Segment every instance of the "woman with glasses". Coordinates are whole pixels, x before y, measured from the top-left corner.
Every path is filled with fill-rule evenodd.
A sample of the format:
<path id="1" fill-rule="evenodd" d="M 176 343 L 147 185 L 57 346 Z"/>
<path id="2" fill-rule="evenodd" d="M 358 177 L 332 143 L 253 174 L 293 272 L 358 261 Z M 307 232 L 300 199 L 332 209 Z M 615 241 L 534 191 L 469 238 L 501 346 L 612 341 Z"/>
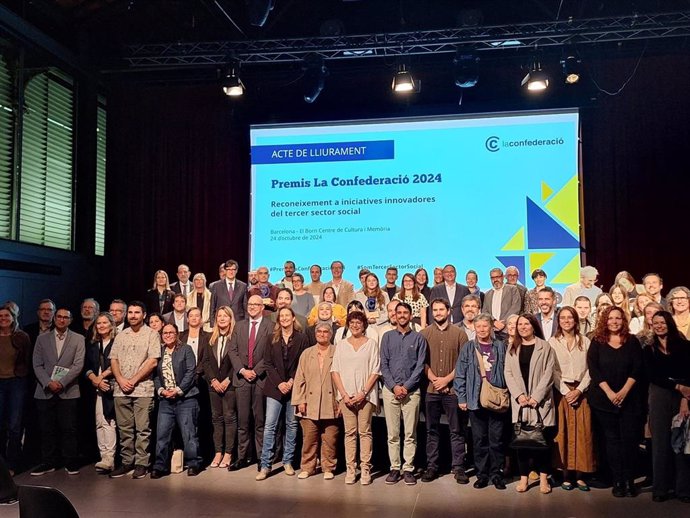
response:
<path id="1" fill-rule="evenodd" d="M 184 464 L 188 467 L 187 476 L 196 476 L 202 471 L 197 434 L 197 424 L 199 409 L 197 398 L 199 391 L 195 382 L 196 372 L 196 361 L 191 347 L 179 340 L 178 327 L 173 323 L 167 323 L 162 330 L 163 345 L 154 380 L 155 391 L 159 398 L 157 426 L 156 454 L 151 478 L 156 479 L 168 474 L 169 470 L 172 436 L 176 423 L 179 428 L 184 446 Z"/>
<path id="2" fill-rule="evenodd" d="M 373 413 L 377 409 L 379 402 L 377 381 L 380 375 L 380 356 L 377 341 L 364 335 L 369 323 L 362 311 L 353 311 L 348 315 L 347 324 L 351 334 L 336 347 L 331 368 L 333 381 L 338 390 L 338 399 L 344 422 L 345 430 L 346 484 L 356 483 L 357 447 L 359 442 L 361 476 L 360 480 L 362 485 L 368 485 L 372 482 L 371 469 L 372 448 L 373 444 L 371 426 Z"/>
<path id="3" fill-rule="evenodd" d="M 671 427 L 674 416 L 678 414 L 684 417 L 689 416 L 688 401 L 690 397 L 690 345 L 680 333 L 670 312 L 666 311 L 659 311 L 652 317 L 652 326 L 654 337 L 652 344 L 644 349 L 644 362 L 649 383 L 649 424 L 651 432 L 653 480 L 652 497 L 654 502 L 663 502 L 669 498 L 671 489 L 675 489 L 675 496 L 684 503 L 690 503 L 690 456 L 680 453 L 673 453 L 671 437 Z"/>
<path id="4" fill-rule="evenodd" d="M 412 308 L 412 321 L 420 325 L 423 330 L 427 325 L 427 310 L 429 304 L 425 296 L 419 291 L 414 275 L 407 273 L 403 275 L 401 290 L 396 295 L 393 299 L 409 304 Z"/>
<path id="5" fill-rule="evenodd" d="M 686 339 L 690 339 L 690 289 L 684 286 L 672 288 L 667 295 L 667 299 L 670 303 L 669 309 L 674 321 L 680 332 Z"/>

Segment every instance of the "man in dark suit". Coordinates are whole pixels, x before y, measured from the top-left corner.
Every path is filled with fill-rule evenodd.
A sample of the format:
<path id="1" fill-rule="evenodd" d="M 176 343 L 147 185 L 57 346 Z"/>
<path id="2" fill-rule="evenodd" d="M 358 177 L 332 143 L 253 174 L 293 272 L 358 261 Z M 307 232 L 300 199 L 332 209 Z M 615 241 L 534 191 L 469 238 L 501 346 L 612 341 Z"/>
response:
<path id="1" fill-rule="evenodd" d="M 173 311 L 163 314 L 163 321 L 166 323 L 172 323 L 176 325 L 180 333 L 186 331 L 188 328 L 186 305 L 187 300 L 185 295 L 179 293 L 175 295 L 173 303 Z"/>
<path id="2" fill-rule="evenodd" d="M 42 463 L 31 471 L 31 475 L 38 476 L 54 471 L 58 464 L 61 452 L 67 473 L 71 475 L 79 474 L 77 442 L 77 402 L 80 396 L 78 380 L 84 366 L 85 345 L 83 336 L 68 329 L 73 317 L 68 309 L 59 308 L 55 316 L 55 326 L 53 332 L 41 334 L 37 339 L 33 355 L 33 368 L 38 382 L 34 395 L 39 413 L 42 442 Z M 59 451 L 57 443 L 59 437 L 61 446 Z"/>
<path id="3" fill-rule="evenodd" d="M 558 313 L 555 306 L 555 294 L 553 289 L 546 285 L 538 294 L 538 301 L 539 311 L 537 314 L 537 319 L 541 325 L 545 340 L 547 340 L 555 335 L 558 330 Z"/>
<path id="4" fill-rule="evenodd" d="M 265 414 L 265 404 L 263 390 L 265 379 L 264 352 L 272 340 L 273 323 L 262 315 L 264 304 L 261 296 L 253 295 L 248 299 L 247 308 L 248 318 L 236 324 L 230 343 L 229 353 L 234 372 L 233 383 L 236 389 L 238 420 L 238 459 L 228 468 L 233 471 L 249 465 L 252 455 L 251 448 L 250 417 L 254 418 L 254 441 L 256 458 L 262 452 Z"/>
<path id="5" fill-rule="evenodd" d="M 170 285 L 170 289 L 177 294 L 181 294 L 186 296 L 194 290 L 193 286 L 189 279 L 190 277 L 190 270 L 188 266 L 184 264 L 180 264 L 177 270 L 177 274 L 178 281 Z"/>
<path id="6" fill-rule="evenodd" d="M 214 283 L 210 286 L 211 296 L 211 308 L 210 323 L 212 326 L 215 322 L 215 316 L 217 309 L 223 306 L 228 306 L 233 310 L 235 321 L 238 322 L 246 318 L 245 312 L 247 305 L 247 285 L 236 278 L 238 267 L 238 263 L 232 259 L 225 262 L 225 278 Z"/>
<path id="7" fill-rule="evenodd" d="M 444 282 L 432 288 L 430 295 L 430 300 L 439 299 L 448 300 L 451 305 L 450 310 L 451 323 L 456 324 L 460 323 L 463 318 L 461 308 L 462 300 L 465 296 L 470 294 L 469 289 L 465 286 L 456 282 L 456 270 L 453 265 L 447 264 L 443 269 L 443 274 Z"/>

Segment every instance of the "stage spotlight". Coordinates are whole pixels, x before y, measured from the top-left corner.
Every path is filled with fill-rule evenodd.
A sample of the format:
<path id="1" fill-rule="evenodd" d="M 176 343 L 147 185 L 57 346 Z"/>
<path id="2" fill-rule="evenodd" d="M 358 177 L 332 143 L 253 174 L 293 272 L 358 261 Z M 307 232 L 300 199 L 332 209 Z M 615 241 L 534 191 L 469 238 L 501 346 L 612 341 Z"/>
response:
<path id="1" fill-rule="evenodd" d="M 251 25 L 258 27 L 263 27 L 269 15 L 270 11 L 274 8 L 275 0 L 246 0 L 249 21 Z"/>
<path id="2" fill-rule="evenodd" d="M 421 82 L 414 79 L 411 73 L 404 64 L 401 64 L 392 81 L 392 90 L 397 93 L 403 94 L 408 93 L 419 93 L 421 86 Z"/>
<path id="3" fill-rule="evenodd" d="M 325 84 L 325 79 L 328 74 L 328 70 L 322 59 L 317 59 L 305 64 L 305 74 L 304 76 L 306 91 L 304 95 L 304 101 L 310 104 L 315 102 L 324 88 Z"/>
<path id="4" fill-rule="evenodd" d="M 459 50 L 454 59 L 455 79 L 455 85 L 461 88 L 470 88 L 475 86 L 478 81 L 478 68 L 479 58 L 473 54 L 463 53 Z"/>
<path id="5" fill-rule="evenodd" d="M 223 79 L 222 84 L 223 91 L 227 96 L 232 97 L 238 97 L 244 94 L 245 87 L 243 83 L 237 73 L 235 66 L 232 66 L 225 75 Z"/>
<path id="6" fill-rule="evenodd" d="M 538 61 L 534 61 L 530 69 L 521 82 L 521 86 L 527 85 L 527 89 L 531 91 L 542 91 L 548 88 L 549 82 L 548 75 L 541 70 L 541 65 Z"/>
<path id="7" fill-rule="evenodd" d="M 581 74 L 580 72 L 581 68 L 581 61 L 576 57 L 572 55 L 566 55 L 568 56 L 561 59 L 561 63 L 566 84 L 574 84 L 580 81 Z"/>

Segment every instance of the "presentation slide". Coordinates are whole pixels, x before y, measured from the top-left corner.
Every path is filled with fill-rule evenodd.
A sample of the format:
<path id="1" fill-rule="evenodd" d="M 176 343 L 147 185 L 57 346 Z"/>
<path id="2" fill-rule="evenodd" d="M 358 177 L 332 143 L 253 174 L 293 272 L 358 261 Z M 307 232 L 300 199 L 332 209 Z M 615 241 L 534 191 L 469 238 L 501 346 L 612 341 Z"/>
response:
<path id="1" fill-rule="evenodd" d="M 269 266 L 273 283 L 281 280 L 284 260 L 293 260 L 308 284 L 310 264 L 323 266 L 323 281 L 330 281 L 329 265 L 336 259 L 345 263 L 344 277 L 359 287 L 358 270 L 365 267 L 377 274 L 383 285 L 385 268 L 397 265 L 400 274 L 426 268 L 433 286 L 433 268 L 450 263 L 456 265 L 458 281 L 462 283 L 469 268 L 478 272 L 481 290 L 490 289 L 489 270 L 496 267 L 518 266 L 521 283 L 532 288 L 531 271 L 541 267 L 548 275 L 547 283 L 559 291 L 579 279 L 580 241 L 578 146 L 579 127 L 577 110 L 447 117 L 251 126 L 251 222 L 250 259 L 252 267 Z"/>

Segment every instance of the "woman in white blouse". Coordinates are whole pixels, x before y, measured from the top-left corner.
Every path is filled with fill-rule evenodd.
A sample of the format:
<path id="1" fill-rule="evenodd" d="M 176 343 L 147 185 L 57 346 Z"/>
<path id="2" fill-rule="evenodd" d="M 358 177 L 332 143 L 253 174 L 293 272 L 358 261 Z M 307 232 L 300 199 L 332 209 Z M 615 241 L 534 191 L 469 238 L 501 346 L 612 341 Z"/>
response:
<path id="1" fill-rule="evenodd" d="M 554 385 L 556 397 L 557 413 L 556 460 L 556 467 L 563 471 L 563 482 L 561 487 L 566 490 L 577 488 L 583 491 L 588 491 L 589 487 L 580 474 L 594 472 L 596 468 L 594 453 L 591 412 L 587 400 L 586 393 L 590 383 L 590 377 L 587 365 L 587 352 L 590 342 L 588 338 L 578 333 L 578 315 L 575 309 L 565 305 L 558 313 L 558 332 L 548 340 L 555 353 L 556 359 L 554 374 Z M 575 472 L 576 486 L 572 481 L 570 475 Z"/>
<path id="2" fill-rule="evenodd" d="M 364 334 L 369 322 L 363 312 L 353 311 L 348 315 L 346 325 L 351 331 L 348 337 L 337 345 L 334 353 L 331 370 L 333 381 L 339 393 L 338 398 L 345 428 L 345 453 L 347 470 L 345 484 L 354 484 L 356 480 L 356 462 L 357 440 L 359 438 L 361 476 L 361 485 L 371 484 L 372 430 L 371 431 L 372 416 L 379 403 L 377 381 L 380 374 L 380 357 L 378 343 Z"/>

